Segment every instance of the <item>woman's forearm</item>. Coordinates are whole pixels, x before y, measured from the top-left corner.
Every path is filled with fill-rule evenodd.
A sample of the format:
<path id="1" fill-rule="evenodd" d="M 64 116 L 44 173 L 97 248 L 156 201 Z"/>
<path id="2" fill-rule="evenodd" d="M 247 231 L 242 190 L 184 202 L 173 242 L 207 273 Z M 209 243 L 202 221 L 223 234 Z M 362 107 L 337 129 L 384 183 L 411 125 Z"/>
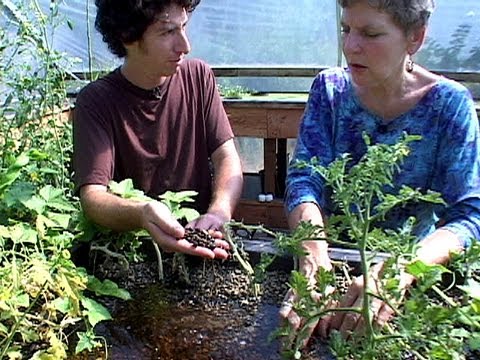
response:
<path id="1" fill-rule="evenodd" d="M 420 242 L 417 252 L 417 258 L 422 261 L 428 264 L 445 264 L 450 260 L 452 253 L 457 253 L 463 251 L 463 244 L 460 238 L 456 234 L 449 230 L 439 228 Z"/>
<path id="2" fill-rule="evenodd" d="M 323 267 L 329 270 L 331 266 L 330 260 L 328 254 L 328 244 L 326 240 L 305 240 L 302 245 L 308 255 L 299 259 L 300 268 L 304 269 L 307 273 L 311 271 L 316 272 L 318 267 Z M 302 203 L 293 209 L 288 215 L 288 219 L 289 227 L 293 230 L 303 221 L 309 221 L 314 225 L 319 226 L 319 233 L 315 236 L 325 238 L 325 233 L 323 229 L 324 225 L 324 217 L 319 207 L 313 203 Z"/>

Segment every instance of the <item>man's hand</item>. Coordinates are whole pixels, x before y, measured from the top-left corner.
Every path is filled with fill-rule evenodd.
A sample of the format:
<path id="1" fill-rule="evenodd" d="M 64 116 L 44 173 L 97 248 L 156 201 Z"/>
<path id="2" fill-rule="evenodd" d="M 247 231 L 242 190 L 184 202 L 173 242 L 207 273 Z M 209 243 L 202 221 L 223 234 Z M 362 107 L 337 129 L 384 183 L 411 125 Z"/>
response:
<path id="1" fill-rule="evenodd" d="M 215 212 L 207 212 L 196 219 L 190 222 L 187 226 L 188 227 L 207 230 L 220 231 L 225 223 L 231 219 L 219 213 Z"/>
<path id="2" fill-rule="evenodd" d="M 199 246 L 195 246 L 191 243 L 184 239 L 185 233 L 184 229 L 173 216 L 167 206 L 160 202 L 155 202 L 146 203 L 143 209 L 143 226 L 162 249 L 168 252 L 179 252 L 191 255 L 209 258 L 218 258 L 225 259 L 229 257 L 227 251 L 229 247 L 227 242 L 221 240 L 221 232 L 219 237 L 218 232 L 211 234 L 216 237 L 215 241 L 216 247 L 214 250 Z"/>

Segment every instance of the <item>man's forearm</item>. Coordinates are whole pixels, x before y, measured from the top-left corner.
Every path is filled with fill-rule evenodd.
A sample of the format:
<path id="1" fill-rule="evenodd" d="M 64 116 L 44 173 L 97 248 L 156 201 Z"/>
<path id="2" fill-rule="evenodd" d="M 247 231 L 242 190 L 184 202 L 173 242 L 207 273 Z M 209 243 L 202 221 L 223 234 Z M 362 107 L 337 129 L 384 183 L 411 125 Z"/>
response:
<path id="1" fill-rule="evenodd" d="M 81 201 L 82 207 L 87 217 L 97 224 L 116 231 L 126 231 L 138 229 L 142 227 L 142 209 L 145 203 L 121 198 L 113 194 L 101 190 L 102 187 L 93 187 L 88 185 L 81 189 Z"/>
<path id="2" fill-rule="evenodd" d="M 232 141 L 222 145 L 220 149 L 216 151 L 212 157 L 215 169 L 212 199 L 209 207 L 208 212 L 215 213 L 225 217 L 228 220 L 230 220 L 241 194 L 243 183 L 243 177 L 240 160 L 236 151 Z"/>

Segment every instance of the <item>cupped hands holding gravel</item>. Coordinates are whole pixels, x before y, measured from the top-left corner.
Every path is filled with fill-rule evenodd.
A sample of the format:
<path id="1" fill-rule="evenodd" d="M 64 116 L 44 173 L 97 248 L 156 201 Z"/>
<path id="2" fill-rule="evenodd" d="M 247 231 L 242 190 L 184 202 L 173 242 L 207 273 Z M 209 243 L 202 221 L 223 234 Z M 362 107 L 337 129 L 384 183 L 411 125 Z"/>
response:
<path id="1" fill-rule="evenodd" d="M 201 248 L 207 249 L 215 254 L 215 258 L 227 259 L 229 255 L 228 251 L 229 249 L 229 245 L 226 241 L 222 239 L 223 235 L 220 231 L 186 227 L 184 237 L 177 241 L 186 241 L 191 244 L 192 247 L 196 249 Z"/>

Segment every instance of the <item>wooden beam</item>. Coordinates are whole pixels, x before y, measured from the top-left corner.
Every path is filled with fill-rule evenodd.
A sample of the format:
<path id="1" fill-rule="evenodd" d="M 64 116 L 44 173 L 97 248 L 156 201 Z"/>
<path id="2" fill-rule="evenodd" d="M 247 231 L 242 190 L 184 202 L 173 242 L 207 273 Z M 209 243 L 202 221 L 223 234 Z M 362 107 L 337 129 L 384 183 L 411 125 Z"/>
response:
<path id="1" fill-rule="evenodd" d="M 267 110 L 260 108 L 240 108 L 224 106 L 235 136 L 240 136 L 264 138 L 268 138 L 266 117 L 267 115 Z"/>
<path id="2" fill-rule="evenodd" d="M 259 202 L 255 200 L 241 199 L 234 212 L 233 217 L 236 221 L 241 221 L 246 224 L 262 224 L 268 228 L 288 230 L 288 224 L 284 210 L 283 201 L 279 199 L 275 199 L 271 202 Z"/>
<path id="3" fill-rule="evenodd" d="M 267 122 L 267 136 L 270 138 L 296 138 L 298 133 L 298 129 L 303 113 L 303 109 L 268 109 L 266 114 Z"/>
<path id="4" fill-rule="evenodd" d="M 278 254 L 279 252 L 277 248 L 273 246 L 272 242 L 273 238 L 267 239 L 258 240 L 252 239 L 243 239 L 239 238 L 238 241 L 242 244 L 244 249 L 249 252 L 265 253 L 270 254 Z M 351 262 L 359 263 L 361 260 L 360 255 L 358 250 L 352 249 L 346 249 L 331 247 L 329 247 L 328 251 L 329 255 L 332 260 Z M 373 256 L 373 263 L 377 263 L 385 260 L 390 256 L 386 253 L 378 253 L 374 254 L 371 252 L 367 252 L 368 255 Z"/>

